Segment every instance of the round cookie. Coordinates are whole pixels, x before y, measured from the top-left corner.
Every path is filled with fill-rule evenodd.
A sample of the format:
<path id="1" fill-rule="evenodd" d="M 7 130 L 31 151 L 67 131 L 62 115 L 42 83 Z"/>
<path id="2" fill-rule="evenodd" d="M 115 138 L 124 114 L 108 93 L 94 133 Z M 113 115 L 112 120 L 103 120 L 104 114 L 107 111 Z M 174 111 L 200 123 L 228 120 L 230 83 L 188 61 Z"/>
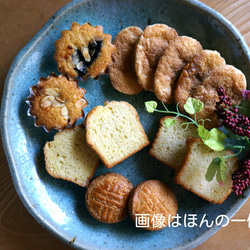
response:
<path id="1" fill-rule="evenodd" d="M 196 114 L 196 118 L 198 121 L 201 119 L 205 120 L 210 118 L 211 122 L 205 122 L 206 129 L 211 129 L 214 127 L 219 127 L 218 122 L 215 111 L 215 104 L 219 101 L 219 97 L 216 89 L 220 86 L 224 88 L 226 95 L 232 98 L 232 104 L 240 104 L 242 95 L 242 90 L 246 89 L 246 79 L 244 74 L 238 69 L 233 66 L 229 65 L 224 65 L 224 66 L 217 68 L 210 72 L 209 76 L 202 82 L 203 83 L 191 92 L 191 97 L 198 99 L 203 102 L 204 106 L 202 111 Z"/>
<path id="2" fill-rule="evenodd" d="M 108 223 L 117 223 L 123 220 L 128 216 L 127 203 L 128 197 L 133 187 L 131 183 L 128 179 L 121 175 L 116 173 L 106 173 L 95 178 L 90 184 L 87 189 L 85 197 L 86 206 L 90 214 L 97 220 L 101 222 Z"/>
<path id="3" fill-rule="evenodd" d="M 211 50 L 202 50 L 201 52 L 194 56 L 184 68 L 177 82 L 176 81 L 176 86 L 174 94 L 175 103 L 178 103 L 178 106 L 181 112 L 185 113 L 184 106 L 187 100 L 192 94 L 195 89 L 202 84 L 202 83 L 212 70 L 218 67 L 224 66 L 226 64 L 225 59 L 220 56 L 219 52 Z"/>
<path id="4" fill-rule="evenodd" d="M 30 91 L 30 95 L 26 101 L 29 105 L 28 114 L 34 117 L 35 121 L 35 126 L 43 126 L 47 132 L 51 131 L 52 129 L 63 130 L 68 126 L 70 127 L 75 125 L 76 121 L 84 116 L 83 108 L 88 105 L 87 101 L 84 97 L 86 91 L 82 88 L 78 87 L 78 80 L 70 80 L 67 76 L 63 75 L 58 76 L 54 73 L 52 73 L 46 78 L 40 77 L 37 85 L 31 86 Z"/>
<path id="5" fill-rule="evenodd" d="M 200 43 L 196 40 L 190 37 L 184 36 L 178 36 L 178 37 L 170 41 L 167 47 L 159 61 L 156 69 L 154 81 L 154 92 L 158 100 L 159 100 L 165 103 L 174 103 L 174 97 L 173 97 L 175 82 L 178 78 L 186 64 L 193 58 L 193 56 L 197 54 L 202 51 L 202 47 Z"/>
<path id="6" fill-rule="evenodd" d="M 130 26 L 120 31 L 114 39 L 113 43 L 116 47 L 116 51 L 112 55 L 112 62 L 108 68 L 112 86 L 120 92 L 128 95 L 132 95 L 137 94 L 143 90 L 142 86 L 138 83 L 134 65 L 134 61 L 135 47 L 143 31 L 138 27 L 134 26 Z"/>
<path id="7" fill-rule="evenodd" d="M 61 73 L 67 74 L 70 78 L 74 78 L 78 77 L 82 80 L 86 80 L 90 77 L 96 79 L 98 78 L 100 74 L 105 73 L 108 66 L 112 62 L 111 55 L 115 50 L 115 46 L 111 43 L 112 35 L 103 33 L 103 27 L 99 25 L 94 27 L 88 23 L 81 25 L 75 22 L 73 22 L 70 30 L 63 30 L 61 34 L 61 38 L 55 42 L 55 47 L 56 51 L 54 55 L 54 59 L 56 60 L 57 64 L 58 71 Z"/>
<path id="8" fill-rule="evenodd" d="M 154 91 L 154 76 L 157 64 L 164 51 L 168 45 L 170 41 L 178 36 L 176 30 L 164 24 L 153 24 L 155 25 L 150 25 L 146 27 L 141 36 L 136 47 L 135 58 L 135 69 L 139 83 L 145 90 L 150 91 Z"/>
<path id="9" fill-rule="evenodd" d="M 166 227 L 173 221 L 178 209 L 177 199 L 175 195 L 168 185 L 163 182 L 159 180 L 148 180 L 140 183 L 135 187 L 133 189 L 129 197 L 128 207 L 130 216 L 137 226 L 140 224 L 140 216 L 142 215 L 149 219 L 148 220 L 147 223 L 143 225 L 143 229 L 151 231 L 155 231 L 160 230 Z"/>

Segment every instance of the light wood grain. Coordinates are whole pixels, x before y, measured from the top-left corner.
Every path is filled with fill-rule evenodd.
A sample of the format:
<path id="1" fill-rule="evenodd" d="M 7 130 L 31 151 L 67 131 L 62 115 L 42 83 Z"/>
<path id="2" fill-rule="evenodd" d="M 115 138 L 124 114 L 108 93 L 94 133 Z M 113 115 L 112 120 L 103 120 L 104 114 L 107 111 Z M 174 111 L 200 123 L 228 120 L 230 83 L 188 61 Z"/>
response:
<path id="1" fill-rule="evenodd" d="M 0 143 L 0 225 L 0 250 L 59 249 L 61 250 L 72 249 L 64 244 L 44 229 L 28 212 L 20 200 L 13 185 L 3 148 L 2 143 Z M 0 50 L 0 92 L 2 96 L 4 81 L 11 63 L 16 55 L 23 47 L 40 29 L 56 11 L 70 1 L 68 0 L 46 0 L 42 1 L 38 0 L 0 0 L 0 39 L 1 43 Z M 232 222 L 226 227 L 221 229 L 213 236 L 195 249 L 197 250 L 220 249 L 235 249 L 250 250 L 250 230 L 247 223 L 241 222 Z M 244 37 L 249 47 L 250 45 L 250 0 L 202 0 L 202 2 L 219 12 L 235 25 Z M 250 199 L 245 204 L 234 217 L 240 219 L 247 219 L 250 212 Z"/>

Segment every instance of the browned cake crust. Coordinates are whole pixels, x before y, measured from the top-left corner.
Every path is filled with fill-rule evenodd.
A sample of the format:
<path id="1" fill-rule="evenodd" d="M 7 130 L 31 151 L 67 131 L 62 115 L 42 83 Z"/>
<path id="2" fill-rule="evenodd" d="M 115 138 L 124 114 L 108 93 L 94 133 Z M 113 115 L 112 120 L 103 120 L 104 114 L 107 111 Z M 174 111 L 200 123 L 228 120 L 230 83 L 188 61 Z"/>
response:
<path id="1" fill-rule="evenodd" d="M 103 33 L 103 27 L 99 25 L 94 27 L 88 23 L 81 25 L 75 22 L 73 22 L 70 30 L 64 30 L 61 34 L 61 38 L 56 41 L 55 44 L 56 51 L 54 55 L 54 58 L 57 62 L 58 71 L 61 73 L 66 73 L 70 77 L 75 79 L 78 75 L 81 80 L 85 80 L 90 77 L 95 79 L 99 77 L 100 74 L 105 73 L 108 65 L 112 60 L 111 55 L 115 50 L 115 46 L 111 43 L 112 35 Z"/>
<path id="2" fill-rule="evenodd" d="M 85 196 L 86 206 L 90 214 L 97 220 L 106 223 L 117 223 L 123 220 L 128 216 L 127 203 L 128 197 L 133 187 L 132 183 L 128 179 L 121 175 L 116 173 L 106 173 L 95 178 L 90 184 L 88 188 Z"/>
<path id="3" fill-rule="evenodd" d="M 148 180 L 143 182 L 142 182 L 133 188 L 129 197 L 128 205 L 129 213 L 133 221 L 136 222 L 137 215 L 143 214 L 144 215 L 149 216 L 148 226 L 144 227 L 145 230 L 154 231 L 160 230 L 168 226 L 174 219 L 173 217 L 177 214 L 178 207 L 177 200 L 175 195 L 168 185 L 163 182 L 159 180 Z M 163 219 L 164 217 L 164 221 L 161 227 L 157 227 L 154 223 L 154 216 L 161 215 Z"/>
<path id="4" fill-rule="evenodd" d="M 155 25 L 150 25 L 146 27 L 142 34 L 136 47 L 135 60 L 135 68 L 139 83 L 145 90 L 150 91 L 154 91 L 154 76 L 158 61 L 171 40 L 178 36 L 176 30 L 164 24 L 153 24 Z"/>
<path id="5" fill-rule="evenodd" d="M 159 61 L 157 67 L 155 74 L 154 83 L 154 92 L 158 100 L 159 100 L 165 103 L 173 103 L 174 101 L 173 95 L 175 86 L 175 82 L 178 78 L 186 64 L 192 59 L 194 55 L 198 54 L 202 49 L 201 43 L 191 37 L 183 36 L 178 36 L 178 37 L 170 41 L 167 47 Z"/>
<path id="6" fill-rule="evenodd" d="M 135 47 L 143 31 L 138 27 L 134 26 L 130 26 L 120 31 L 114 39 L 113 43 L 116 47 L 116 51 L 112 55 L 112 62 L 109 66 L 109 74 L 111 81 L 112 86 L 117 90 L 122 93 L 126 94 L 131 95 L 137 94 L 143 90 L 142 86 L 138 83 L 134 65 L 134 61 Z"/>
<path id="7" fill-rule="evenodd" d="M 29 109 L 28 114 L 35 118 L 35 126 L 43 126 L 45 130 L 49 132 L 54 128 L 60 131 L 64 129 L 68 126 L 70 127 L 75 125 L 76 121 L 84 116 L 83 108 L 88 105 L 87 101 L 84 97 L 86 91 L 82 88 L 78 87 L 78 80 L 70 80 L 67 76 L 63 75 L 58 76 L 54 73 L 52 73 L 46 78 L 40 78 L 37 85 L 31 86 L 30 91 L 30 95 L 27 99 L 27 103 L 29 104 Z"/>

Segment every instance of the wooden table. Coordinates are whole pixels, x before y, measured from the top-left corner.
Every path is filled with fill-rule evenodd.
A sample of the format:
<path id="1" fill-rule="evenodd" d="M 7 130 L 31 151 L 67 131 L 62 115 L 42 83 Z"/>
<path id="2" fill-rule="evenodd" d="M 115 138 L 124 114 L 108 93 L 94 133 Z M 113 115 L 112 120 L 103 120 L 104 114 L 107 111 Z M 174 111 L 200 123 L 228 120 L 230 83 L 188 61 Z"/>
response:
<path id="1" fill-rule="evenodd" d="M 71 249 L 48 232 L 31 216 L 22 203 L 15 190 L 12 181 L 1 141 L 0 141 L 0 249 L 8 250 L 49 249 L 58 249 L 62 250 Z M 66 0 L 0 0 L 0 39 L 1 43 L 0 50 L 0 92 L 2 97 L 4 83 L 8 70 L 14 58 L 23 47 L 40 29 L 54 13 L 70 1 Z M 208 240 L 196 248 L 196 250 L 219 249 L 235 249 L 250 250 L 250 229 L 247 223 L 241 222 L 230 222 L 230 224 L 220 230 Z M 201 1 L 219 12 L 235 25 L 244 37 L 249 47 L 250 45 L 250 0 L 203 0 Z M 247 219 L 250 213 L 250 200 L 249 199 L 234 217 L 234 219 Z"/>

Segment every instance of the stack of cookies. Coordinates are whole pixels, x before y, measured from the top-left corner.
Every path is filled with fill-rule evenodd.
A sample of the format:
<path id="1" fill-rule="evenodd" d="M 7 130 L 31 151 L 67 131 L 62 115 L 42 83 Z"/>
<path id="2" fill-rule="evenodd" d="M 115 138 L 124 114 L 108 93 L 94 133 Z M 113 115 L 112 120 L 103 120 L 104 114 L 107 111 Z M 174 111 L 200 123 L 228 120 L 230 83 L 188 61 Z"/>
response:
<path id="1" fill-rule="evenodd" d="M 154 24 L 146 27 L 143 32 L 139 27 L 128 27 L 118 33 L 113 42 L 117 49 L 112 55 L 112 62 L 109 66 L 109 74 L 113 87 L 122 93 L 131 95 L 139 93 L 142 89 L 154 92 L 157 99 L 166 104 L 174 103 L 178 103 L 180 111 L 185 113 L 184 106 L 189 96 L 204 102 L 204 110 L 198 114 L 197 120 L 203 119 L 204 120 L 208 119 L 212 121 L 206 124 L 208 129 L 218 126 L 216 116 L 214 112 L 216 102 L 220 101 L 217 92 L 217 86 L 221 86 L 226 90 L 226 95 L 232 97 L 232 104 L 239 104 L 241 99 L 241 91 L 246 88 L 246 79 L 243 73 L 238 69 L 233 66 L 226 64 L 225 60 L 218 52 L 213 50 L 203 49 L 202 45 L 196 39 L 186 36 L 179 36 L 176 30 L 164 24 Z"/>

